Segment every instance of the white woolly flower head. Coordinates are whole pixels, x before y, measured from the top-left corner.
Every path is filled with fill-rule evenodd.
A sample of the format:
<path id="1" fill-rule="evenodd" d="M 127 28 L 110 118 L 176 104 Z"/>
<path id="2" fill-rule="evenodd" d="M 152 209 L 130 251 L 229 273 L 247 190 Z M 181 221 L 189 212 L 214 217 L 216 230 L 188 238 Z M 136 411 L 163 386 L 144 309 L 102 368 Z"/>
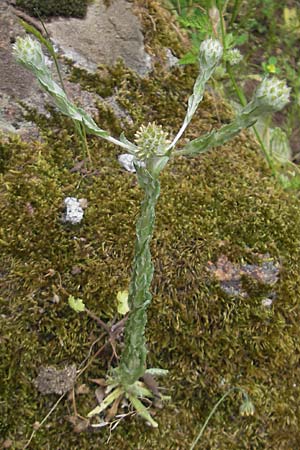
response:
<path id="1" fill-rule="evenodd" d="M 275 77 L 270 78 L 265 78 L 258 87 L 255 93 L 255 100 L 263 106 L 270 108 L 271 110 L 278 111 L 285 107 L 289 101 L 290 92 L 290 88 L 286 84 L 285 80 L 279 80 Z"/>
<path id="2" fill-rule="evenodd" d="M 136 156 L 138 160 L 143 161 L 158 156 L 162 156 L 166 154 L 167 148 L 170 143 L 167 133 L 163 131 L 162 127 L 154 123 L 150 123 L 146 126 L 142 125 L 139 129 L 135 134 L 135 143 L 137 147 Z"/>
<path id="3" fill-rule="evenodd" d="M 37 70 L 43 71 L 47 71 L 47 61 L 45 56 L 43 53 L 40 43 L 29 36 L 24 37 L 26 38 L 18 37 L 13 45 L 13 53 L 18 62 L 27 68 L 34 71 Z"/>
<path id="4" fill-rule="evenodd" d="M 237 65 L 243 58 L 243 56 L 239 50 L 240 49 L 234 48 L 228 50 L 225 55 L 226 59 L 227 62 L 232 66 Z"/>
<path id="5" fill-rule="evenodd" d="M 203 41 L 200 46 L 199 53 L 200 66 L 211 68 L 215 67 L 219 62 L 220 61 L 223 54 L 223 48 L 219 40 L 210 38 Z"/>

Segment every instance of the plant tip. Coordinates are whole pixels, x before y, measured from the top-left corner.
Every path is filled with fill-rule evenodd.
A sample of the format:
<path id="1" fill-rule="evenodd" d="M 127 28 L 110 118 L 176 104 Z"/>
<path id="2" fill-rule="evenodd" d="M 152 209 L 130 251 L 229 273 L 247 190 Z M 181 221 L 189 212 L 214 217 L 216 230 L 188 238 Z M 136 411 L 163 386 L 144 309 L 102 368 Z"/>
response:
<path id="1" fill-rule="evenodd" d="M 215 67 L 218 64 L 222 57 L 223 53 L 223 48 L 219 40 L 210 38 L 203 41 L 200 46 L 199 61 L 200 59 L 200 66 L 205 66 L 211 68 Z"/>
<path id="2" fill-rule="evenodd" d="M 139 129 L 135 134 L 135 142 L 137 146 L 136 155 L 139 160 L 144 161 L 150 158 L 157 156 L 161 156 L 165 155 L 168 146 L 170 142 L 167 138 L 168 136 L 166 132 L 164 132 L 161 126 L 157 125 L 153 122 L 148 124 L 147 126 L 142 125 Z"/>
<path id="3" fill-rule="evenodd" d="M 224 58 L 230 65 L 231 66 L 237 65 L 238 63 L 242 61 L 243 57 L 243 56 L 239 50 L 240 49 L 234 48 L 228 50 L 225 55 Z"/>
<path id="4" fill-rule="evenodd" d="M 270 107 L 273 111 L 278 111 L 285 107 L 289 101 L 290 91 L 291 90 L 286 84 L 285 80 L 280 80 L 275 77 L 265 78 L 258 87 L 256 91 L 255 96 L 256 100 L 264 106 Z"/>
<path id="5" fill-rule="evenodd" d="M 239 411 L 241 416 L 253 416 L 255 412 L 255 408 L 251 400 L 250 400 L 247 396 L 241 405 Z"/>
<path id="6" fill-rule="evenodd" d="M 34 72 L 39 71 L 47 71 L 48 64 L 45 56 L 42 51 L 40 43 L 28 36 L 24 37 L 17 37 L 16 41 L 13 45 L 13 53 L 18 62 L 30 70 Z"/>

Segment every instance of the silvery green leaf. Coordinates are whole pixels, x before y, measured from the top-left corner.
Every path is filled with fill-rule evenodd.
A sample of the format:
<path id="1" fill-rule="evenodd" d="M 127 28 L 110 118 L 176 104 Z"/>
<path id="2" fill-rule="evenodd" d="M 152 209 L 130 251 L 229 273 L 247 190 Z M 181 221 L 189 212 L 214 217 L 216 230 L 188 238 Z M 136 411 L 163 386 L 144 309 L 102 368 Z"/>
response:
<path id="1" fill-rule="evenodd" d="M 127 394 L 128 398 L 133 406 L 136 410 L 138 414 L 144 418 L 152 427 L 157 428 L 158 426 L 157 422 L 154 421 L 146 407 L 143 404 L 140 400 L 133 395 Z"/>
<path id="2" fill-rule="evenodd" d="M 168 146 L 168 150 L 174 147 L 185 131 L 203 98 L 206 84 L 212 75 L 223 54 L 223 48 L 219 41 L 212 39 L 204 40 L 200 46 L 199 61 L 200 61 L 199 74 L 195 82 L 192 95 L 188 98 L 188 105 L 187 112 L 182 125 L 180 129 L 170 145 Z"/>
<path id="3" fill-rule="evenodd" d="M 271 130 L 270 147 L 270 152 L 271 156 L 281 163 L 286 163 L 290 161 L 292 154 L 288 139 L 286 133 L 280 128 L 276 127 L 275 129 Z"/>
<path id="4" fill-rule="evenodd" d="M 87 417 L 89 417 L 89 418 L 101 413 L 103 411 L 112 403 L 125 392 L 123 390 L 120 386 L 119 388 L 117 388 L 103 400 L 101 404 L 88 413 Z"/>
<path id="5" fill-rule="evenodd" d="M 168 370 L 157 368 L 150 368 L 146 370 L 145 373 L 151 375 L 155 377 L 161 377 L 166 376 L 169 372 Z"/>
<path id="6" fill-rule="evenodd" d="M 103 137 L 109 137 L 109 133 L 99 128 L 97 124 L 95 122 L 86 112 L 86 111 L 79 107 L 76 107 L 77 112 L 81 115 L 81 120 L 85 126 L 88 132 L 89 132 L 98 136 Z"/>
<path id="7" fill-rule="evenodd" d="M 146 164 L 146 166 L 149 171 L 152 174 L 157 177 L 159 174 L 163 169 L 167 163 L 169 159 L 169 157 L 167 156 L 164 156 L 160 157 L 154 157 L 148 160 Z"/>
<path id="8" fill-rule="evenodd" d="M 127 139 L 123 131 L 119 137 L 120 141 L 121 142 L 128 146 L 127 147 L 130 153 L 131 151 L 133 155 L 135 152 L 137 148 L 137 146 L 135 145 Z"/>

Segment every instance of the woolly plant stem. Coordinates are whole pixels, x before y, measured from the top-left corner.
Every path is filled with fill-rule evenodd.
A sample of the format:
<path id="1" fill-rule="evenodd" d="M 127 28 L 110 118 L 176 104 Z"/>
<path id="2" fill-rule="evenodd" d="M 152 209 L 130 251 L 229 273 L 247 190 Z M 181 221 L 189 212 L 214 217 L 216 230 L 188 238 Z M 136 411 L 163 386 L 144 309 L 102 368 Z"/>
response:
<path id="1" fill-rule="evenodd" d="M 259 144 L 261 148 L 263 154 L 274 176 L 276 175 L 276 170 L 274 166 L 274 164 L 264 143 L 255 125 L 252 126 L 253 130 Z M 245 96 L 242 90 L 238 85 L 236 82 L 233 72 L 229 64 L 226 64 L 226 69 L 232 84 L 241 104 L 243 107 L 246 105 L 247 101 Z"/>
<path id="2" fill-rule="evenodd" d="M 155 206 L 160 194 L 160 184 L 158 179 L 151 174 L 145 168 L 137 167 L 137 175 L 139 186 L 144 190 L 144 198 L 141 204 L 141 210 L 139 218 L 136 225 L 136 234 L 135 251 L 132 276 L 129 288 L 129 294 L 128 301 L 130 310 L 127 322 L 125 328 L 125 346 L 121 358 L 119 366 L 116 370 L 118 378 L 123 386 L 128 386 L 132 384 L 145 374 L 146 366 L 146 355 L 145 330 L 147 319 L 147 309 L 151 301 L 152 297 L 149 290 L 153 275 L 154 268 L 151 257 L 150 246 L 155 220 Z"/>
<path id="3" fill-rule="evenodd" d="M 181 127 L 174 139 L 169 147 L 169 149 L 173 148 L 181 137 L 191 121 L 200 102 L 202 101 L 206 84 L 209 79 L 214 71 L 214 66 L 213 68 L 204 70 L 200 72 L 200 74 L 196 80 L 193 90 L 193 94 L 189 98 L 188 105 L 188 109 L 185 118 Z"/>

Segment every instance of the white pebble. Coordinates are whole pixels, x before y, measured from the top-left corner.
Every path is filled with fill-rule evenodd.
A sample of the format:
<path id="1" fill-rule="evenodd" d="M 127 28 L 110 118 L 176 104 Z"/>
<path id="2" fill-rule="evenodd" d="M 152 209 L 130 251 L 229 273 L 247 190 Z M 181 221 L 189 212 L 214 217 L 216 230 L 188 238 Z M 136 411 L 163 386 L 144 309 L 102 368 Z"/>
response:
<path id="1" fill-rule="evenodd" d="M 262 302 L 262 306 L 267 307 L 267 308 L 271 307 L 271 306 L 273 302 L 273 300 L 269 298 L 265 298 L 267 299 L 263 299 Z"/>
<path id="2" fill-rule="evenodd" d="M 80 223 L 83 218 L 84 213 L 83 209 L 80 204 L 80 202 L 77 198 L 71 197 L 66 197 L 64 201 L 64 206 L 65 204 L 66 209 L 64 217 L 64 222 L 69 222 L 72 224 L 76 224 Z"/>

